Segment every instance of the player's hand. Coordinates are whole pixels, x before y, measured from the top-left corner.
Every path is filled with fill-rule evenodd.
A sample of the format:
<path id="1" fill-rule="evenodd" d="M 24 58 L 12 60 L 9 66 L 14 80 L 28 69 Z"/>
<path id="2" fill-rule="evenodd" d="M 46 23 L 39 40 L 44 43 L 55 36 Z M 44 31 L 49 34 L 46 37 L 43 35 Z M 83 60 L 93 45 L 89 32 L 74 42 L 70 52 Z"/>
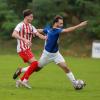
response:
<path id="1" fill-rule="evenodd" d="M 80 27 L 83 26 L 87 25 L 87 22 L 89 21 L 83 21 L 85 22 L 81 22 L 79 25 Z"/>
<path id="2" fill-rule="evenodd" d="M 47 40 L 49 38 L 46 36 L 44 36 L 45 40 Z"/>
<path id="3" fill-rule="evenodd" d="M 30 47 L 32 44 L 29 40 L 25 39 L 24 41 L 26 45 Z"/>
<path id="4" fill-rule="evenodd" d="M 47 40 L 47 36 L 43 36 L 42 38 L 43 40 Z"/>

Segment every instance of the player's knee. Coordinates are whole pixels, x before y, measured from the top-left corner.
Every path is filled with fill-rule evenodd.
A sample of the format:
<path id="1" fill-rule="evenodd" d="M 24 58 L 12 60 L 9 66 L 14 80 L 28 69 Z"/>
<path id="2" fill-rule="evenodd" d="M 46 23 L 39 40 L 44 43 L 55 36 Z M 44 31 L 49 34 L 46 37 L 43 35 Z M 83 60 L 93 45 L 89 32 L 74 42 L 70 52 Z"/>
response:
<path id="1" fill-rule="evenodd" d="M 31 63 L 30 67 L 34 68 L 36 71 L 38 68 L 38 61 L 35 61 Z"/>
<path id="2" fill-rule="evenodd" d="M 31 63 L 31 66 L 36 66 L 36 70 L 35 71 L 37 72 L 41 70 L 43 68 L 41 67 L 40 66 L 40 65 L 38 61 L 35 61 Z"/>
<path id="3" fill-rule="evenodd" d="M 42 61 L 39 61 L 38 63 L 38 67 L 41 68 L 46 64 Z"/>
<path id="4" fill-rule="evenodd" d="M 38 61 L 33 61 L 31 64 L 31 66 L 38 66 Z"/>

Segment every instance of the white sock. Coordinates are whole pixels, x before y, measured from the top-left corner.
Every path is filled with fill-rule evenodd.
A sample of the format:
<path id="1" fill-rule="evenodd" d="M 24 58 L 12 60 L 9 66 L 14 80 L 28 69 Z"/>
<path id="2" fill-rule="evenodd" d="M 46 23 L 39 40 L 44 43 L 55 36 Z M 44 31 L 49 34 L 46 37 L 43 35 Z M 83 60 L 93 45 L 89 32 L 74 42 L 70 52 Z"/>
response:
<path id="1" fill-rule="evenodd" d="M 75 78 L 72 72 L 68 72 L 70 73 L 66 73 L 67 76 L 71 82 L 75 81 Z"/>
<path id="2" fill-rule="evenodd" d="M 22 73 L 27 71 L 27 70 L 29 67 L 29 66 L 21 69 L 21 71 Z"/>

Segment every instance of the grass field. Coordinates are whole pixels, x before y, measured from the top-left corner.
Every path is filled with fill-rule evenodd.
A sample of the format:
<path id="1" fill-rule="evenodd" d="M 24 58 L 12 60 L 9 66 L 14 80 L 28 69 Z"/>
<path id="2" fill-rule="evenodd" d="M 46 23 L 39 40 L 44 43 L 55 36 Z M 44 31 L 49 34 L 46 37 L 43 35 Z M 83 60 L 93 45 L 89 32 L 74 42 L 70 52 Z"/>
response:
<path id="1" fill-rule="evenodd" d="M 77 91 L 74 90 L 70 82 L 66 76 L 60 68 L 58 68 L 58 66 L 53 63 L 52 63 L 48 65 L 38 73 L 34 73 L 30 78 L 30 83 L 32 87 L 32 89 L 21 88 L 17 89 L 15 86 L 15 82 L 12 78 L 13 73 L 17 67 L 18 66 L 25 66 L 20 58 L 16 55 L 0 55 L 0 100 L 100 100 L 100 63 L 100 59 L 83 58 L 65 57 L 66 60 L 71 69 L 77 78 L 82 79 L 83 79 L 86 81 L 87 85 L 83 90 Z"/>

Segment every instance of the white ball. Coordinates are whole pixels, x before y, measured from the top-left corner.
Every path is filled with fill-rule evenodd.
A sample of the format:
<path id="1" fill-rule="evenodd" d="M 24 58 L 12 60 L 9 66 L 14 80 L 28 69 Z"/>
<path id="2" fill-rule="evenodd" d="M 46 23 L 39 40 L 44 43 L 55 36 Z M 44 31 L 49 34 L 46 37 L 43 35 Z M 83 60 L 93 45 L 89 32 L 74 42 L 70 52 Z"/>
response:
<path id="1" fill-rule="evenodd" d="M 75 89 L 78 90 L 82 89 L 85 85 L 84 81 L 82 80 L 76 80 L 75 85 Z"/>

